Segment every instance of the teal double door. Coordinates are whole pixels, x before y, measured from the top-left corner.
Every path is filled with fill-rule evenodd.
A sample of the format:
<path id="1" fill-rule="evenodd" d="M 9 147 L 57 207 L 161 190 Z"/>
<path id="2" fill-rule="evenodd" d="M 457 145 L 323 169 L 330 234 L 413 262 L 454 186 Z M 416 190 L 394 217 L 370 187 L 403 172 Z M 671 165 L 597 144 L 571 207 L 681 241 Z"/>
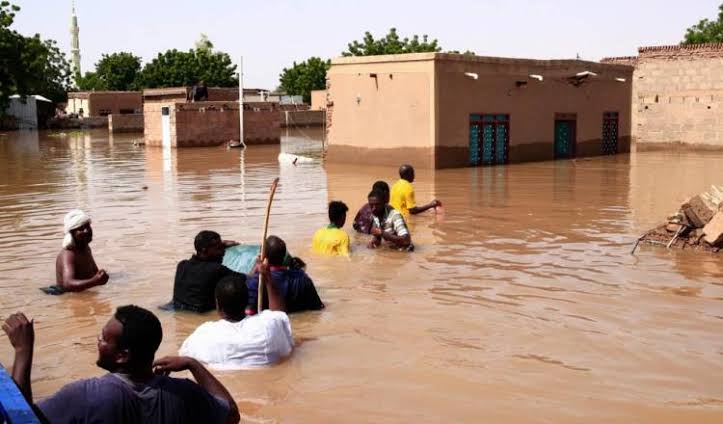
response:
<path id="1" fill-rule="evenodd" d="M 470 140 L 469 161 L 472 166 L 505 164 L 508 162 L 509 144 L 509 115 L 503 114 L 479 114 L 470 116 Z"/>
<path id="2" fill-rule="evenodd" d="M 570 119 L 556 119 L 554 129 L 554 159 L 565 159 L 574 158 L 576 153 L 576 120 Z"/>

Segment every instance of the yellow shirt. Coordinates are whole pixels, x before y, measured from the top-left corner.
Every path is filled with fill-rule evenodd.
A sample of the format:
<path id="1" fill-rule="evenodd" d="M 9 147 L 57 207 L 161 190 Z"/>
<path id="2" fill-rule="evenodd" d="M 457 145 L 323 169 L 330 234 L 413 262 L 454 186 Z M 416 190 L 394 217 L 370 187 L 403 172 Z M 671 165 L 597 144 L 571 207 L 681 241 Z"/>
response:
<path id="1" fill-rule="evenodd" d="M 316 253 L 332 256 L 348 256 L 350 240 L 346 232 L 338 228 L 332 224 L 317 231 L 313 237 L 312 248 Z"/>
<path id="2" fill-rule="evenodd" d="M 416 207 L 414 188 L 411 183 L 403 179 L 399 179 L 392 187 L 390 193 L 390 205 L 404 215 L 408 217 L 409 209 Z"/>

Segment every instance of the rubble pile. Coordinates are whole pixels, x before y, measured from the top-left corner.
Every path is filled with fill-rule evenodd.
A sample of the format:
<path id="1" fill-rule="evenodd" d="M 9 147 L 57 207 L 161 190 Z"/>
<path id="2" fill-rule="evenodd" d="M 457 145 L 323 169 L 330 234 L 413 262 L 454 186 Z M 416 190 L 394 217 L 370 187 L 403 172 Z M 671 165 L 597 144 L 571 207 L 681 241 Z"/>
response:
<path id="1" fill-rule="evenodd" d="M 710 191 L 693 197 L 682 204 L 680 210 L 668 218 L 666 223 L 650 231 L 641 237 L 639 241 L 665 246 L 669 248 L 690 249 L 696 249 L 717 252 L 723 249 L 723 187 L 717 186 L 712 186 Z"/>

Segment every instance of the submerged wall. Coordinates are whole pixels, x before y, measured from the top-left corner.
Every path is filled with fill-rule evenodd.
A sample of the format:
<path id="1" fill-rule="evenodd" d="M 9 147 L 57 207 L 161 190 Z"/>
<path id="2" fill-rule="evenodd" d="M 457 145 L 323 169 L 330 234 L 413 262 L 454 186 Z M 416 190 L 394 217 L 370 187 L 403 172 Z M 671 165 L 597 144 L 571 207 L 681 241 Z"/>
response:
<path id="1" fill-rule="evenodd" d="M 141 112 L 137 114 L 112 114 L 108 116 L 108 128 L 110 132 L 143 132 L 144 128 L 144 116 Z"/>
<path id="2" fill-rule="evenodd" d="M 171 147 L 193 147 L 221 145 L 230 141 L 239 139 L 239 107 L 238 102 L 197 102 L 193 103 L 179 102 L 146 102 L 144 110 L 145 141 L 147 145 L 162 146 L 162 111 L 164 107 L 168 107 L 169 117 L 170 143 Z M 280 114 L 272 104 L 244 104 L 244 141 L 248 144 L 271 144 L 280 142 Z"/>
<path id="3" fill-rule="evenodd" d="M 692 148 L 723 148 L 723 44 L 702 44 L 704 45 L 642 47 L 635 62 L 636 66 L 633 91 L 634 115 L 633 122 L 633 135 L 641 148 L 654 147 L 672 143 L 680 143 Z"/>

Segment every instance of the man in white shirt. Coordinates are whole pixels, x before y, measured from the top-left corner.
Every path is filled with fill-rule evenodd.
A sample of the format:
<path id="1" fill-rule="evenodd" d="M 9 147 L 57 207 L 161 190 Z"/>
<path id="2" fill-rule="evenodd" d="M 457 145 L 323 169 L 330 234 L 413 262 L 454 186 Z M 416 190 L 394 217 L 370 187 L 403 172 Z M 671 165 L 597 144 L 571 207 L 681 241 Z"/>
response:
<path id="1" fill-rule="evenodd" d="M 230 370 L 261 367 L 273 364 L 290 355 L 293 349 L 293 339 L 289 319 L 284 310 L 283 298 L 273 283 L 267 265 L 261 264 L 256 266 L 264 274 L 269 300 L 269 309 L 253 316 L 245 317 L 248 293 L 246 283 L 243 279 L 231 274 L 218 282 L 215 291 L 217 310 L 221 320 L 203 323 L 185 341 L 179 351 L 181 355 L 192 357 L 207 364 L 210 368 L 218 370 Z"/>

